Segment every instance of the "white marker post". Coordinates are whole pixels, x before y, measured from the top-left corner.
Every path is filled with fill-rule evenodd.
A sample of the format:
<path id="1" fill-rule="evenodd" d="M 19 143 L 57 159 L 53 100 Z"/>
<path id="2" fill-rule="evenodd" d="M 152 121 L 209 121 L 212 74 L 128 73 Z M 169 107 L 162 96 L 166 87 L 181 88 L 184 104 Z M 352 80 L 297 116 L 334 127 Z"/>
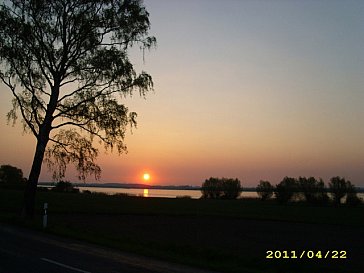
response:
<path id="1" fill-rule="evenodd" d="M 44 208 L 43 223 L 43 228 L 47 228 L 47 215 L 48 203 L 44 203 Z"/>

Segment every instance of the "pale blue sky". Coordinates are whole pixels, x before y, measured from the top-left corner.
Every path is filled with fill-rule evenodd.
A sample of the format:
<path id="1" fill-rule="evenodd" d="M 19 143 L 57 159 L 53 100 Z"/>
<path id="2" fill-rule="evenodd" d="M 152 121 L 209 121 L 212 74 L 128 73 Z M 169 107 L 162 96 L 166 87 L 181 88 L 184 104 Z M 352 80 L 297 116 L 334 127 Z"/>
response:
<path id="1" fill-rule="evenodd" d="M 140 182 L 140 173 L 146 170 L 154 174 L 154 184 L 201 184 L 205 178 L 212 176 L 237 177 L 247 186 L 256 185 L 261 178 L 277 183 L 285 176 L 313 176 L 325 178 L 326 183 L 331 176 L 345 176 L 356 184 L 364 186 L 364 76 L 364 1 L 295 1 L 229 0 L 225 1 L 205 0 L 145 0 L 152 27 L 151 32 L 159 41 L 156 49 L 145 53 L 145 64 L 140 51 L 132 51 L 132 57 L 137 67 L 146 71 L 152 75 L 155 83 L 155 92 L 148 95 L 145 101 L 136 96 L 126 101 L 130 108 L 138 112 L 139 128 L 125 139 L 130 152 L 120 158 L 114 155 L 101 155 L 100 162 L 104 171 L 102 181 Z M 25 170 L 31 161 L 32 154 L 28 153 L 22 160 Z M 1 117 L 10 108 L 10 104 L 1 102 Z M 1 118 L 1 127 L 5 130 L 17 130 L 4 127 L 5 118 Z M 0 95 L 8 100 L 2 85 Z M 44 167 L 42 179 L 49 177 Z M 7 145 L 5 137 L 2 145 Z M 7 161 L 1 157 L 1 163 Z"/>

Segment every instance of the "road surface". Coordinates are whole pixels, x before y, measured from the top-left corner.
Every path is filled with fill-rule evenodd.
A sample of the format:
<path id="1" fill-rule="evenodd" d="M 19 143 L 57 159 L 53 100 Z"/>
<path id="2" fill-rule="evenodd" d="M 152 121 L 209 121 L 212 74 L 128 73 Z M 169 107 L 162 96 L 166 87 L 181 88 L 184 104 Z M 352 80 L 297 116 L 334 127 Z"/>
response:
<path id="1" fill-rule="evenodd" d="M 195 269 L 188 267 L 121 252 L 101 247 L 86 243 L 60 238 L 42 233 L 0 224 L 0 273 L 120 273 L 207 273 L 213 273 L 207 271 Z"/>

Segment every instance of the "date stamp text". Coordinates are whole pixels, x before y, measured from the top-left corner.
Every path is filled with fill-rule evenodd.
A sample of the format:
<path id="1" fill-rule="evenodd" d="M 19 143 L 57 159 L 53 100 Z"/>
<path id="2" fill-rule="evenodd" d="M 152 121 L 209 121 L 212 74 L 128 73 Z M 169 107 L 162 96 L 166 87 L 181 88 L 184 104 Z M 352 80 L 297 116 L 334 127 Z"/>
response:
<path id="1" fill-rule="evenodd" d="M 343 250 L 328 250 L 324 251 L 318 250 L 300 250 L 302 251 L 294 250 L 267 250 L 266 253 L 266 259 L 347 259 L 347 251 Z"/>

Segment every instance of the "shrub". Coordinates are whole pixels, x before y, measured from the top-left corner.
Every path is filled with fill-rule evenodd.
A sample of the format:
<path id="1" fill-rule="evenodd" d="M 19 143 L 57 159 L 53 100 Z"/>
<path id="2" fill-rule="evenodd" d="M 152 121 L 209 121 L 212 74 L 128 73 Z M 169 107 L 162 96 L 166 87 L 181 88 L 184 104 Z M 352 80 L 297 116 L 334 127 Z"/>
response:
<path id="1" fill-rule="evenodd" d="M 175 197 L 177 198 L 175 199 L 191 199 L 193 198 L 189 195 L 180 195 Z"/>
<path id="2" fill-rule="evenodd" d="M 42 187 L 38 186 L 37 189 L 38 192 L 49 192 L 49 188 L 47 187 Z"/>
<path id="3" fill-rule="evenodd" d="M 269 181 L 265 181 L 261 180 L 256 188 L 257 193 L 258 195 L 263 201 L 268 199 L 272 197 L 274 188 Z"/>
<path id="4" fill-rule="evenodd" d="M 346 195 L 348 191 L 348 187 L 351 183 L 344 178 L 337 176 L 338 177 L 333 177 L 330 179 L 329 188 L 331 193 L 333 197 L 333 201 L 335 205 L 340 205 L 341 201 L 342 198 Z"/>
<path id="5" fill-rule="evenodd" d="M 56 185 L 52 190 L 58 192 L 64 192 L 75 193 L 79 193 L 79 189 L 74 187 L 73 184 L 67 181 L 59 181 Z"/>
<path id="6" fill-rule="evenodd" d="M 114 196 L 123 198 L 127 198 L 133 196 L 131 194 L 127 193 L 116 193 L 112 195 Z"/>
<path id="7" fill-rule="evenodd" d="M 201 191 L 202 193 L 202 198 L 215 199 L 217 199 L 221 197 L 222 195 L 222 182 L 220 179 L 211 177 L 212 178 L 207 179 L 202 185 Z"/>
<path id="8" fill-rule="evenodd" d="M 346 204 L 349 206 L 357 206 L 361 204 L 361 199 L 357 196 L 357 192 L 354 185 L 349 181 L 347 181 L 347 189 Z"/>
<path id="9" fill-rule="evenodd" d="M 236 199 L 240 194 L 242 190 L 241 184 L 239 180 L 238 179 L 226 178 L 214 178 L 212 177 L 208 179 L 202 184 L 201 193 L 202 191 L 202 198 L 215 199 Z"/>
<path id="10" fill-rule="evenodd" d="M 329 198 L 327 194 L 324 183 L 322 179 L 318 180 L 317 180 L 313 177 L 305 178 L 307 177 L 299 177 L 298 181 L 299 191 L 304 195 L 305 199 L 308 203 L 317 204 L 323 204 L 328 203 L 329 199 Z"/>
<path id="11" fill-rule="evenodd" d="M 239 197 L 242 190 L 241 184 L 239 180 L 230 178 L 229 179 L 225 178 L 222 178 L 223 196 L 224 199 L 235 199 Z"/>
<path id="12" fill-rule="evenodd" d="M 16 167 L 9 165 L 1 165 L 0 168 L 0 183 L 3 184 L 22 184 L 24 183 L 26 179 L 23 178 L 23 174 L 22 170 Z"/>
<path id="13" fill-rule="evenodd" d="M 285 177 L 279 184 L 277 184 L 274 192 L 277 200 L 280 203 L 287 203 L 292 200 L 297 195 L 298 189 L 298 183 L 296 179 L 294 178 L 289 177 Z"/>

